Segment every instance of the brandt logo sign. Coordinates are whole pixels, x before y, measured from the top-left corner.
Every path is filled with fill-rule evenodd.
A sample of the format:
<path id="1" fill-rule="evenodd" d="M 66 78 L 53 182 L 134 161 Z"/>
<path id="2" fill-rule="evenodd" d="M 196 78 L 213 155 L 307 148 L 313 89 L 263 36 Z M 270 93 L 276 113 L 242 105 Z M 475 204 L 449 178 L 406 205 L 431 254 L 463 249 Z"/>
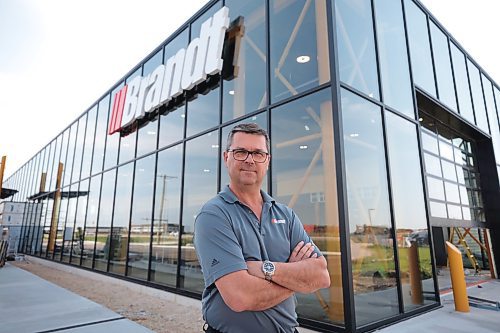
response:
<path id="1" fill-rule="evenodd" d="M 229 11 L 228 7 L 223 7 L 210 18 L 205 21 L 201 26 L 200 36 L 192 40 L 186 48 L 182 48 L 164 64 L 160 65 L 150 74 L 146 76 L 137 76 L 115 94 L 108 132 L 110 135 L 130 126 L 137 120 L 145 118 L 159 106 L 164 105 L 207 80 L 209 76 L 221 73 L 223 66 L 222 55 L 225 35 L 229 25 Z"/>

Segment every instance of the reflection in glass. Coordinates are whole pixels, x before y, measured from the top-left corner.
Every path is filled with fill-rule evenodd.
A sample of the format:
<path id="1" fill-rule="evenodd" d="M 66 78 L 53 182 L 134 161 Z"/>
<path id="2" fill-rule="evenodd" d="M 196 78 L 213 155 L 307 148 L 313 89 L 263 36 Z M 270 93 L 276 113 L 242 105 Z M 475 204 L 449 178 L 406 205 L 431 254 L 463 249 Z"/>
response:
<path id="1" fill-rule="evenodd" d="M 451 49 L 457 93 L 459 109 L 460 114 L 467 120 L 472 124 L 475 124 L 471 98 L 470 95 L 469 83 L 467 73 L 465 58 L 464 54 L 459 50 L 455 44 L 451 43 Z"/>
<path id="2" fill-rule="evenodd" d="M 102 180 L 102 188 L 101 199 L 99 209 L 99 221 L 96 233 L 95 258 L 95 269 L 107 271 L 108 261 L 110 253 L 110 247 L 111 235 L 110 235 L 112 219 L 114 193 L 115 187 L 116 169 L 104 173 Z M 90 187 L 93 187 L 92 182 Z"/>
<path id="3" fill-rule="evenodd" d="M 485 106 L 484 102 L 483 89 L 482 87 L 479 69 L 467 58 L 467 64 L 473 101 L 474 111 L 475 116 L 477 125 L 480 129 L 489 134 L 489 129 Z"/>
<path id="4" fill-rule="evenodd" d="M 406 0 L 405 5 L 406 17 L 411 55 L 411 59 L 414 83 L 422 88 L 432 96 L 436 97 L 436 92 L 432 60 L 426 14 L 411 0 Z"/>
<path id="5" fill-rule="evenodd" d="M 452 111 L 457 112 L 457 108 L 454 83 L 452 70 L 447 36 L 430 20 L 430 27 L 435 69 L 439 100 L 449 107 Z"/>
<path id="6" fill-rule="evenodd" d="M 182 139 L 183 139 L 184 135 L 185 109 L 185 104 L 173 110 L 168 110 L 160 116 L 159 143 L 159 149 Z M 170 58 L 174 56 L 179 49 L 184 48 L 188 45 L 188 30 L 186 29 L 174 38 L 169 44 L 165 46 L 164 55 L 165 62 Z"/>
<path id="7" fill-rule="evenodd" d="M 106 243 L 109 256 L 109 272 L 125 275 L 126 262 L 127 256 L 127 251 L 129 240 L 129 232 L 130 214 L 132 190 L 132 186 L 134 167 L 134 163 L 129 163 L 118 168 L 117 176 L 115 197 L 113 215 L 113 219 L 110 239 Z"/>
<path id="8" fill-rule="evenodd" d="M 69 138 L 69 142 L 68 146 L 66 162 L 64 166 L 64 179 L 63 184 L 68 185 L 71 183 L 72 176 L 73 170 L 73 166 L 75 150 L 76 141 L 79 127 L 79 123 L 77 120 L 71 127 Z"/>
<path id="9" fill-rule="evenodd" d="M 120 137 L 120 133 L 117 132 L 111 135 L 108 135 L 108 126 L 109 128 L 108 114 L 111 113 L 112 109 L 109 105 L 106 114 L 106 124 L 104 130 L 104 134 L 106 137 L 106 145 L 105 160 L 104 169 L 106 169 L 116 166 L 118 161 L 118 153 Z M 113 105 L 116 94 L 119 90 L 123 88 L 124 83 L 119 84 L 111 93 L 111 105 Z M 134 143 L 135 146 L 135 140 Z"/>
<path id="10" fill-rule="evenodd" d="M 91 177 L 88 198 L 88 204 L 86 213 L 83 239 L 82 246 L 82 266 L 92 268 L 93 266 L 94 249 L 96 244 L 97 220 L 98 215 L 101 184 L 101 179 L 102 175 Z"/>
<path id="11" fill-rule="evenodd" d="M 219 149 L 218 136 L 216 131 L 214 131 L 187 142 L 185 152 L 185 162 L 183 206 L 181 234 L 181 251 L 179 285 L 180 288 L 198 292 L 202 292 L 204 284 L 200 266 L 195 251 L 193 243 L 194 222 L 196 215 L 203 204 L 217 194 L 217 165 Z"/>
<path id="12" fill-rule="evenodd" d="M 426 304 L 435 303 L 437 299 L 426 297 L 435 293 L 434 282 L 432 274 L 431 252 L 429 245 L 429 237 L 422 178 L 416 129 L 415 125 L 386 111 L 387 136 L 395 222 L 400 274 L 404 308 L 405 312 Z"/>
<path id="13" fill-rule="evenodd" d="M 98 108 L 98 112 L 96 128 L 95 133 L 95 143 L 93 152 L 92 169 L 91 173 L 95 174 L 103 170 L 104 148 L 106 143 L 108 127 L 107 120 L 109 109 L 110 99 L 109 94 L 99 102 Z"/>
<path id="14" fill-rule="evenodd" d="M 265 5 L 264 0 L 250 1 L 227 0 L 225 4 L 229 9 L 231 18 L 242 16 L 244 20 L 244 33 L 240 40 L 239 50 L 237 56 L 238 60 L 236 64 L 238 73 L 235 78 L 228 81 L 223 81 L 223 122 L 239 117 L 261 108 L 267 105 L 266 82 L 266 41 L 265 30 L 266 26 Z"/>
<path id="15" fill-rule="evenodd" d="M 345 83 L 376 99 L 380 99 L 378 83 L 378 74 L 376 60 L 373 25 L 372 8 L 370 0 L 353 1 L 349 0 L 335 1 L 335 3 L 338 43 L 340 79 Z"/>
<path id="16" fill-rule="evenodd" d="M 138 130 L 137 129 L 137 120 L 132 126 L 135 127 L 132 133 L 128 133 L 124 132 L 112 134 L 111 136 L 120 136 L 120 141 L 119 146 L 120 144 L 119 159 L 119 164 L 123 163 L 135 158 L 136 143 Z M 125 84 L 128 84 L 136 77 L 141 75 L 142 71 L 142 67 L 140 67 L 126 79 Z M 112 94 L 112 98 L 114 101 L 115 96 Z"/>
<path id="17" fill-rule="evenodd" d="M 328 262 L 328 267 L 332 282 L 330 288 L 321 290 L 313 294 L 298 294 L 297 312 L 301 317 L 325 322 L 344 323 L 344 311 L 343 307 L 339 234 L 339 223 L 337 205 L 335 162 L 333 142 L 333 117 L 330 90 L 327 89 L 299 100 L 274 109 L 271 115 L 272 151 L 273 195 L 276 200 L 286 204 L 297 213 L 315 244 L 323 253 Z"/>
<path id="18" fill-rule="evenodd" d="M 361 325 L 399 314 L 399 309 L 396 282 L 393 241 L 391 234 L 391 218 L 389 206 L 388 189 L 381 115 L 379 107 L 345 90 L 342 90 L 342 102 L 345 164 L 347 188 L 347 196 L 354 297 L 357 325 Z"/>
<path id="19" fill-rule="evenodd" d="M 127 275 L 147 281 L 149 264 L 152 223 L 153 193 L 155 162 L 156 155 L 154 154 L 137 160 L 135 170 L 133 200 L 130 234 L 128 262 L 128 268 Z"/>
<path id="20" fill-rule="evenodd" d="M 272 0 L 270 4 L 270 30 L 271 91 L 272 103 L 318 86 L 330 80 L 330 74 L 328 47 L 328 35 L 326 1 L 310 1 L 292 0 L 288 1 Z"/>
<path id="21" fill-rule="evenodd" d="M 97 106 L 95 106 L 88 112 L 87 123 L 82 159 L 81 176 L 82 179 L 89 177 L 92 160 L 92 153 L 93 149 L 95 132 L 97 111 Z"/>
<path id="22" fill-rule="evenodd" d="M 80 175 L 81 171 L 84 143 L 86 135 L 87 119 L 87 113 L 80 118 L 78 128 L 76 143 L 74 156 L 73 169 L 72 178 L 71 182 L 74 183 L 80 180 Z"/>
<path id="23" fill-rule="evenodd" d="M 180 201 L 181 195 L 182 145 L 178 145 L 162 151 L 158 153 L 156 184 L 155 205 L 153 236 L 153 249 L 151 261 L 151 281 L 175 287 L 177 274 L 179 234 L 180 230 Z"/>
<path id="24" fill-rule="evenodd" d="M 408 58 L 406 56 L 407 52 L 402 9 L 401 2 L 390 0 L 379 0 L 374 2 L 375 6 L 378 45 L 383 96 L 384 103 L 412 118 L 416 117 L 415 116 L 413 105 L 412 86 L 411 87 Z"/>
<path id="25" fill-rule="evenodd" d="M 145 126 L 140 128 L 138 132 L 137 145 L 137 149 L 136 156 L 138 157 L 156 150 L 158 127 L 159 123 L 157 119 L 148 122 Z"/>
<path id="26" fill-rule="evenodd" d="M 498 121 L 493 93 L 493 87 L 491 81 L 483 74 L 481 75 L 483 84 L 487 110 L 488 117 L 493 145 L 494 153 L 497 161 L 500 161 L 500 130 L 498 125 Z M 497 103 L 500 105 L 500 99 Z"/>
<path id="27" fill-rule="evenodd" d="M 68 203 L 66 213 L 66 217 L 65 221 L 64 230 L 62 234 L 62 261 L 69 262 L 72 253 L 73 233 L 75 226 L 75 222 L 77 203 L 77 197 L 71 197 L 67 199 Z M 72 191 L 77 191 L 78 189 L 79 183 L 76 183 L 67 190 Z"/>
<path id="28" fill-rule="evenodd" d="M 191 136 L 205 130 L 215 126 L 220 123 L 219 122 L 220 89 L 218 88 L 210 91 L 207 95 L 198 94 L 197 98 L 191 101 L 187 102 L 187 132 L 186 136 Z"/>
<path id="29" fill-rule="evenodd" d="M 88 197 L 89 197 L 88 190 L 89 192 L 89 179 L 82 181 L 79 185 L 79 190 L 80 194 L 77 198 L 77 205 L 75 219 L 75 223 L 73 231 L 71 253 L 70 263 L 77 265 L 80 265 L 80 261 L 82 257 L 86 258 L 93 255 L 88 250 L 84 251 L 85 246 L 84 231 L 86 217 Z M 92 217 L 90 213 L 89 218 Z"/>
<path id="30" fill-rule="evenodd" d="M 448 180 L 450 180 L 456 182 L 457 180 L 457 176 L 455 172 L 455 165 L 445 160 L 441 160 L 442 169 L 443 173 L 443 177 Z"/>

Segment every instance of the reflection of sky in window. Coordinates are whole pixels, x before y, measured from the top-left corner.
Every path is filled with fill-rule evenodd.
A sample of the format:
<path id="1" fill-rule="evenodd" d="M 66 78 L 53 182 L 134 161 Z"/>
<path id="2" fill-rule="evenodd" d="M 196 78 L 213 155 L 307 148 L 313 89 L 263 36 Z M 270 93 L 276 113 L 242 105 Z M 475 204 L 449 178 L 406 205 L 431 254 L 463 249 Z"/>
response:
<path id="1" fill-rule="evenodd" d="M 385 159 L 380 110 L 378 106 L 368 102 L 343 89 L 342 94 L 343 125 L 345 148 L 347 185 L 349 203 L 349 210 L 351 227 L 364 224 L 385 226 L 390 225 L 391 221 L 389 213 L 387 186 L 387 176 L 385 170 Z"/>
<path id="2" fill-rule="evenodd" d="M 213 131 L 186 143 L 184 186 L 183 223 L 185 232 L 192 232 L 193 230 L 195 216 L 203 204 L 216 194 L 217 176 L 218 144 L 218 139 L 217 132 Z"/>

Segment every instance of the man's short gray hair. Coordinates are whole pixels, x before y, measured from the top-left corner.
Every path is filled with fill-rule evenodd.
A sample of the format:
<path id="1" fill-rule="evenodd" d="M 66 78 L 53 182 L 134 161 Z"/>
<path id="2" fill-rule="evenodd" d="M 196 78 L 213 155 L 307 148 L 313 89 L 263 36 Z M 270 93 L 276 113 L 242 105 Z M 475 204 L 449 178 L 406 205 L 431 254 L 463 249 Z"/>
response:
<path id="1" fill-rule="evenodd" d="M 255 123 L 242 123 L 244 124 L 239 124 L 234 127 L 233 127 L 228 136 L 227 141 L 226 150 L 229 150 L 233 142 L 233 138 L 235 134 L 239 132 L 256 135 L 260 135 L 265 137 L 267 151 L 269 154 L 270 150 L 270 143 L 269 136 L 266 130 L 262 129 L 260 126 Z"/>

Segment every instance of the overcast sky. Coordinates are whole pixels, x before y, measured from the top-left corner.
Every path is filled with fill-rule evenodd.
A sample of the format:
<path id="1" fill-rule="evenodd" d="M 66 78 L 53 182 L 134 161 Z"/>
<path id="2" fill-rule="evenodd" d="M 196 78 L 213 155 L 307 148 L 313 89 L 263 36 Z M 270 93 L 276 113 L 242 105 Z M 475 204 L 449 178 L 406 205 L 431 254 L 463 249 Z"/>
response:
<path id="1" fill-rule="evenodd" d="M 60 0 L 0 0 L 0 156 L 7 155 L 7 167 L 4 181 L 98 99 L 105 92 L 205 4 L 208 0 L 186 0 L 178 1 L 156 0 L 90 0 L 82 1 Z M 500 20 L 496 17 L 500 11 L 500 0 L 421 0 L 424 4 L 495 81 L 500 83 L 500 48 L 498 41 L 500 37 Z"/>

